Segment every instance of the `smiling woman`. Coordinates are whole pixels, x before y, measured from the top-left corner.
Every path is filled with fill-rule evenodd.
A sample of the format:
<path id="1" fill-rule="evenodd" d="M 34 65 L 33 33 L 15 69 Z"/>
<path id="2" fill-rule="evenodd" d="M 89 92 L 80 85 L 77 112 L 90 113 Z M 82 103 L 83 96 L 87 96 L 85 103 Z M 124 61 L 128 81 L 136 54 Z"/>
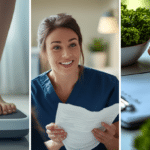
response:
<path id="1" fill-rule="evenodd" d="M 47 36 L 46 43 L 46 54 L 48 58 L 49 63 L 51 66 L 52 71 L 49 73 L 49 77 L 52 76 L 54 77 L 57 76 L 57 73 L 59 70 L 61 78 L 66 77 L 64 76 L 69 76 L 70 74 L 74 74 L 75 76 L 77 81 L 76 72 L 79 73 L 78 66 L 80 55 L 80 46 L 78 41 L 78 37 L 76 33 L 73 30 L 65 28 L 57 28 L 59 29 L 55 29 L 51 34 Z"/>
<path id="2" fill-rule="evenodd" d="M 46 54 L 50 65 L 52 70 L 47 74 L 53 85 L 58 96 L 61 100 L 62 102 L 66 102 L 68 97 L 70 92 L 71 94 L 72 86 L 78 79 L 78 75 L 80 71 L 79 67 L 78 66 L 80 55 L 80 46 L 78 41 L 78 37 L 76 33 L 72 30 L 67 28 L 57 28 L 47 36 L 46 41 Z M 68 78 L 71 81 L 66 85 Z M 68 91 L 67 93 L 65 92 Z M 62 94 L 65 93 L 67 94 Z"/>
<path id="3" fill-rule="evenodd" d="M 45 135 L 46 139 L 45 143 L 48 149 L 58 149 L 65 150 L 65 148 L 62 141 L 67 138 L 67 132 L 60 128 L 54 123 L 56 115 L 57 109 L 59 103 L 66 103 L 85 108 L 90 111 L 99 111 L 114 104 L 119 102 L 119 86 L 118 81 L 116 77 L 106 73 L 83 66 L 84 64 L 84 57 L 82 49 L 82 37 L 79 26 L 75 20 L 71 15 L 63 14 L 59 14 L 57 15 L 51 16 L 43 20 L 39 27 L 38 36 L 39 46 L 44 57 L 47 58 L 52 70 L 45 72 L 32 80 L 31 86 L 31 94 L 32 106 L 35 107 L 37 114 L 37 118 L 43 128 L 46 126 L 47 135 Z M 119 145 L 119 120 L 118 115 L 113 124 L 109 125 L 105 123 L 102 123 L 106 130 L 104 132 L 99 129 L 93 129 L 91 132 L 96 139 L 101 143 L 92 150 L 107 149 L 118 149 Z M 81 56 L 83 61 L 82 65 L 79 65 L 79 61 Z M 34 140 L 34 133 L 32 136 L 32 140 Z"/>

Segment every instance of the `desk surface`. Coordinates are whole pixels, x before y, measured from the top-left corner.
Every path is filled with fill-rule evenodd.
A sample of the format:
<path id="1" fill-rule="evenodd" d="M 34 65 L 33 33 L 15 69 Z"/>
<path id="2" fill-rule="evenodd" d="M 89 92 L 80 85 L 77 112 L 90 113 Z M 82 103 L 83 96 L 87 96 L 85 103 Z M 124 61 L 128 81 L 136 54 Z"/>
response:
<path id="1" fill-rule="evenodd" d="M 0 149 L 3 150 L 29 150 L 29 134 L 27 135 L 23 138 L 19 140 L 7 139 L 0 139 Z M 25 95 L 10 95 L 6 96 L 6 95 L 1 97 L 7 102 L 11 103 L 15 103 L 16 107 L 27 114 L 29 114 L 29 96 Z"/>
<path id="2" fill-rule="evenodd" d="M 133 145 L 134 143 L 134 138 L 139 135 L 140 131 L 138 130 L 131 130 L 123 129 L 122 127 L 121 132 L 121 150 L 136 150 Z"/>
<path id="3" fill-rule="evenodd" d="M 138 62 L 132 65 L 133 66 L 123 67 L 121 70 L 121 75 L 137 74 L 139 73 L 150 72 L 150 56 L 148 55 L 147 50 L 146 50 L 138 61 Z M 141 132 L 138 130 L 129 130 L 122 128 L 121 129 L 121 150 L 135 150 L 133 144 L 134 142 L 134 138 Z"/>

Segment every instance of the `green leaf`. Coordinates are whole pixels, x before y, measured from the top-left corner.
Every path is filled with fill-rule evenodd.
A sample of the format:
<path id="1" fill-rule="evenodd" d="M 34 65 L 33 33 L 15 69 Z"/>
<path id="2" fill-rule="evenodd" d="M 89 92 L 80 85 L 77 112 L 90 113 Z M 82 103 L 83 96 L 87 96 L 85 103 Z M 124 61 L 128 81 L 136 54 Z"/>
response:
<path id="1" fill-rule="evenodd" d="M 91 52 L 95 52 L 106 51 L 107 47 L 107 44 L 103 42 L 103 39 L 99 38 L 94 38 L 90 44 L 89 43 L 88 47 Z"/>
<path id="2" fill-rule="evenodd" d="M 144 43 L 145 42 L 150 38 L 150 9 L 142 8 L 140 7 L 135 10 L 132 9 L 130 10 L 127 9 L 127 5 L 125 5 L 121 3 L 121 45 L 122 47 L 131 46 Z"/>

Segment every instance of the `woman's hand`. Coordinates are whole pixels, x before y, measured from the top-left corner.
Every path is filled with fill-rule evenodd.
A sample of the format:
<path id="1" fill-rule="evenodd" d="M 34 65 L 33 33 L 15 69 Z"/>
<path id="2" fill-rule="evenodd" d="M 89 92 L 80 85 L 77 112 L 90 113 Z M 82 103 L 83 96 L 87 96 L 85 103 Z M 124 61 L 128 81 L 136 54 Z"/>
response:
<path id="1" fill-rule="evenodd" d="M 105 131 L 103 132 L 102 130 L 98 129 L 96 129 L 96 128 L 92 130 L 92 132 L 97 140 L 105 145 L 108 150 L 115 150 L 113 149 L 118 150 L 119 148 L 119 135 L 118 137 L 119 133 L 118 135 L 119 131 L 119 122 L 116 123 L 118 124 L 113 124 L 109 125 L 103 122 L 100 124 L 105 127 Z"/>
<path id="2" fill-rule="evenodd" d="M 62 144 L 63 147 L 63 143 L 62 142 L 65 138 L 66 140 L 67 134 L 63 129 L 59 128 L 58 127 L 55 123 L 50 123 L 50 124 L 46 126 L 46 130 L 47 128 L 46 133 L 47 133 L 49 138 L 53 141 L 59 144 Z"/>
<path id="3" fill-rule="evenodd" d="M 47 141 L 44 143 L 46 146 L 48 150 L 59 150 L 63 145 L 63 143 L 59 143 L 52 141 L 54 140 L 50 140 L 48 141 Z"/>

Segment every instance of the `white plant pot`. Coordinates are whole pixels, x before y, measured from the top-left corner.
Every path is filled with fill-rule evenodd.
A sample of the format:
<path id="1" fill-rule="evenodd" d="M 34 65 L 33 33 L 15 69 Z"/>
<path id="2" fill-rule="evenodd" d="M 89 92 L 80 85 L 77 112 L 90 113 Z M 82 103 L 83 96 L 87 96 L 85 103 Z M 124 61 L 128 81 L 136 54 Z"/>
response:
<path id="1" fill-rule="evenodd" d="M 102 68 L 106 66 L 107 55 L 106 52 L 93 52 L 93 57 L 94 67 Z"/>
<path id="2" fill-rule="evenodd" d="M 141 44 L 134 46 L 127 47 L 121 48 L 121 66 L 126 66 L 131 65 L 136 62 L 148 47 L 149 46 L 150 38 L 148 41 L 142 44 Z"/>

